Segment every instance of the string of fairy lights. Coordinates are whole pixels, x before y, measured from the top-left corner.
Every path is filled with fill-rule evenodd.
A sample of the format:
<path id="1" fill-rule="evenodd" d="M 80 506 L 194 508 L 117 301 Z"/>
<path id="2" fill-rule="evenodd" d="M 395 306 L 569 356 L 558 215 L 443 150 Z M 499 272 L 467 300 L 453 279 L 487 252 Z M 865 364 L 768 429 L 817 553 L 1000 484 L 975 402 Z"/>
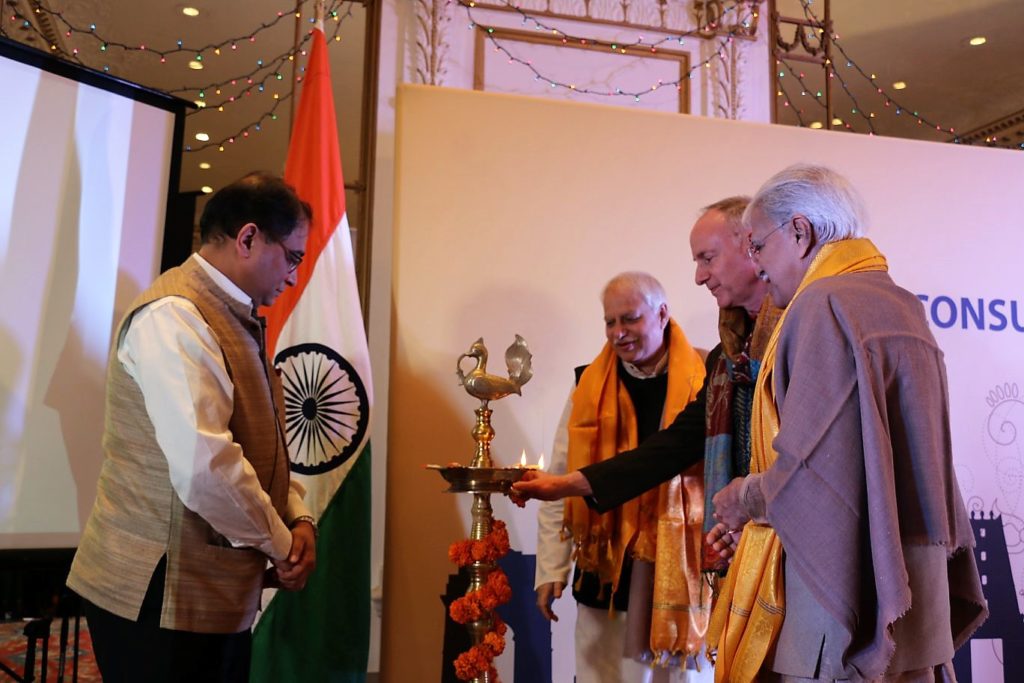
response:
<path id="1" fill-rule="evenodd" d="M 845 79 L 837 72 L 833 75 L 831 69 L 826 76 L 830 78 L 837 78 L 853 104 L 851 112 L 863 118 L 867 124 L 870 135 L 878 134 L 873 125 L 874 113 L 865 113 Z M 777 94 L 785 97 L 787 106 L 791 107 L 796 115 L 800 126 L 807 127 L 802 116 L 804 110 L 794 105 L 783 82 L 785 72 L 780 71 L 777 75 L 778 90 Z M 787 61 L 782 61 L 778 64 L 787 71 L 799 84 L 801 88 L 801 96 L 808 96 L 813 88 L 805 82 L 806 75 L 802 72 L 797 72 Z M 832 121 L 832 125 L 842 125 L 848 130 L 853 130 L 852 124 L 848 121 L 837 118 Z M 813 95 L 813 100 L 824 109 L 826 105 L 822 98 L 822 94 L 819 88 Z"/>
<path id="2" fill-rule="evenodd" d="M 240 35 L 203 46 L 186 46 L 183 40 L 177 39 L 175 47 L 161 48 L 143 43 L 128 43 L 108 37 L 93 23 L 86 25 L 70 20 L 64 12 L 49 7 L 41 0 L 36 0 L 31 11 L 36 15 L 44 15 L 57 22 L 63 35 L 69 39 L 84 35 L 98 44 L 98 50 L 104 53 L 118 51 L 147 53 L 159 58 L 161 63 L 167 63 L 167 57 L 179 54 L 191 54 L 197 63 L 202 63 L 205 54 L 210 52 L 220 56 L 222 48 L 237 51 L 239 44 L 255 43 L 257 36 L 293 15 L 300 16 L 301 0 L 294 11 L 276 13 L 276 18 Z M 59 51 L 58 45 L 49 42 L 44 34 L 28 17 L 21 15 L 16 7 L 12 7 L 8 22 L 29 30 L 49 44 L 50 51 Z M 82 64 L 79 47 L 73 47 L 70 53 L 64 53 L 65 57 Z M 337 6 L 341 4 L 339 0 L 334 0 L 331 16 L 338 17 Z M 171 93 L 194 89 L 193 86 L 167 90 Z M 0 33 L 10 36 L 10 32 L 0 25 Z M 106 64 L 101 68 L 106 72 L 110 72 L 110 66 Z"/>
<path id="3" fill-rule="evenodd" d="M 494 50 L 503 54 L 511 64 L 517 64 L 532 73 L 534 80 L 546 82 L 551 88 L 559 88 L 576 93 L 606 97 L 630 97 L 637 103 L 643 97 L 665 88 L 682 89 L 684 79 L 692 79 L 695 72 L 702 68 L 709 68 L 714 59 L 725 60 L 725 48 L 734 40 L 740 29 L 735 27 L 722 37 L 711 55 L 694 66 L 680 79 L 667 81 L 660 80 L 641 90 L 632 90 L 624 88 L 599 89 L 579 86 L 573 82 L 568 82 L 546 75 L 529 60 L 518 56 L 495 35 L 497 27 L 479 23 L 474 13 L 475 3 L 470 0 L 459 0 L 459 4 L 466 10 L 470 29 L 482 28 Z M 683 47 L 687 38 L 713 33 L 719 28 L 719 22 L 714 22 L 680 33 L 673 33 L 651 41 L 640 35 L 634 41 L 610 41 L 572 35 L 543 21 L 507 0 L 501 0 L 507 7 L 520 15 L 522 24 L 533 26 L 534 30 L 561 40 L 563 44 L 578 44 L 584 46 L 603 48 L 622 54 L 646 52 L 657 53 L 660 47 L 671 42 Z M 740 19 L 739 26 L 748 28 L 752 19 L 756 16 L 756 10 L 752 10 Z M 723 20 L 730 14 L 737 12 L 743 3 L 737 2 L 724 9 L 721 16 Z"/>
<path id="4" fill-rule="evenodd" d="M 876 75 L 869 75 L 857 64 L 852 60 L 838 41 L 833 41 L 846 60 L 847 68 L 852 67 L 875 87 L 876 92 L 882 96 L 885 107 L 895 107 L 895 115 L 900 115 L 905 111 L 910 111 L 877 83 Z M 919 125 L 927 125 L 940 132 L 946 131 L 951 134 L 955 134 L 955 128 L 941 125 L 930 120 L 916 111 L 911 111 L 912 115 L 917 121 Z M 954 142 L 959 143 L 959 138 L 954 138 Z"/>
<path id="5" fill-rule="evenodd" d="M 532 25 L 537 31 L 560 37 L 565 42 L 576 42 L 582 45 L 596 45 L 624 53 L 639 48 L 655 49 L 666 42 L 675 41 L 682 45 L 686 37 L 707 34 L 719 28 L 713 24 L 688 31 L 682 35 L 668 36 L 649 43 L 643 36 L 628 43 L 617 43 L 572 36 L 546 23 L 508 0 L 500 1 L 518 14 L 523 23 Z M 551 87 L 606 97 L 627 97 L 637 101 L 642 97 L 667 86 L 680 87 L 681 81 L 659 82 L 642 91 L 630 91 L 623 88 L 613 88 L 604 90 L 579 88 L 574 83 L 562 81 L 546 73 L 530 60 L 519 57 L 493 34 L 493 27 L 484 27 L 488 32 L 487 38 L 496 50 L 504 54 L 510 62 L 517 64 L 530 72 L 534 79 L 548 83 Z M 936 122 L 918 111 L 909 109 L 894 95 L 881 85 L 874 74 L 870 74 L 850 56 L 838 35 L 833 34 L 830 41 L 843 57 L 847 68 L 870 83 L 874 92 L 879 95 L 885 108 L 899 115 L 908 114 L 921 125 L 930 127 L 941 133 L 955 134 L 954 128 Z M 824 109 L 825 105 L 821 91 L 807 86 L 804 73 L 798 73 L 785 62 L 780 62 L 780 69 L 776 71 L 776 94 L 784 100 L 783 104 L 795 113 L 799 126 L 807 127 L 811 125 L 804 118 L 804 110 L 790 93 L 783 80 L 787 70 L 800 85 L 800 97 L 809 97 Z M 836 79 L 851 103 L 849 113 L 863 121 L 870 136 L 877 133 L 875 126 L 876 113 L 863 106 L 854 92 L 851 83 L 835 65 L 834 61 L 826 67 L 826 77 Z M 699 68 L 708 68 L 714 59 L 724 59 L 724 49 L 735 36 L 734 31 L 726 35 L 709 58 L 696 65 L 686 77 L 690 79 Z M 476 28 L 480 24 L 471 14 L 475 4 L 470 0 L 458 0 L 469 16 L 469 27 Z M 812 0 L 800 0 L 806 18 L 821 24 L 811 7 Z M 851 131 L 858 132 L 851 121 L 837 118 L 833 123 Z M 738 1 L 725 8 L 722 17 L 739 9 L 744 3 Z M 746 16 L 740 24 L 745 28 L 754 16 Z M 953 142 L 961 142 L 955 136 Z"/>
<path id="6" fill-rule="evenodd" d="M 273 103 L 254 120 L 239 127 L 235 132 L 216 141 L 207 141 L 200 145 L 186 144 L 185 152 L 198 152 L 214 147 L 220 152 L 224 152 L 229 145 L 233 145 L 237 140 L 250 138 L 250 132 L 260 132 L 266 120 L 275 121 L 279 119 L 277 111 L 281 104 L 293 96 L 293 88 L 282 94 L 272 93 Z M 265 81 L 272 79 L 280 81 L 285 78 L 278 69 L 269 69 L 262 82 L 254 82 L 251 77 L 247 79 L 247 86 L 240 96 L 233 95 L 227 96 L 227 101 L 190 112 L 188 115 L 196 115 L 214 106 L 218 112 L 223 112 L 226 106 L 252 94 L 254 86 L 257 93 L 263 93 L 265 89 Z M 286 61 L 292 61 L 298 56 L 307 56 L 306 46 L 313 35 L 311 29 L 304 34 L 299 44 L 278 56 L 271 64 L 282 64 Z M 343 20 L 352 16 L 351 4 L 346 14 L 340 14 L 335 10 L 330 10 L 327 15 L 334 20 L 335 24 L 332 35 L 328 37 L 328 44 L 339 41 Z M 222 94 L 223 85 L 214 87 L 213 92 L 217 95 Z M 200 90 L 198 96 L 205 102 L 205 90 Z M 302 82 L 303 75 L 298 75 L 295 82 Z M 300 74 L 305 71 L 305 66 L 299 66 Z M 316 19 L 310 18 L 311 24 Z M 340 0 L 334 4 L 340 5 Z"/>
<path id="7" fill-rule="evenodd" d="M 805 123 L 803 119 L 803 110 L 793 103 L 788 91 L 780 82 L 777 86 L 777 96 L 782 96 L 784 99 L 783 105 L 792 110 L 797 119 L 798 123 L 800 127 L 805 127 Z M 804 87 L 804 92 L 806 92 L 807 86 L 801 82 Z M 782 64 L 787 68 L 789 68 L 787 63 Z M 781 79 L 781 75 L 776 78 Z M 820 97 L 820 92 L 817 96 Z"/>
<path id="8" fill-rule="evenodd" d="M 843 45 L 838 34 L 833 33 L 830 37 L 831 43 L 839 52 L 845 60 L 845 67 L 852 70 L 870 84 L 873 92 L 879 96 L 884 107 L 893 111 L 897 117 L 907 112 L 920 125 L 925 125 L 941 133 L 955 134 L 955 129 L 936 122 L 917 111 L 907 109 L 896 97 L 880 84 L 876 75 L 865 71 L 849 54 Z M 776 63 L 786 70 L 776 70 L 776 95 L 785 98 L 785 105 L 794 111 L 801 126 L 806 125 L 802 119 L 803 109 L 795 104 L 784 83 L 784 78 L 787 71 L 796 79 L 801 88 L 801 97 L 808 96 L 824 110 L 826 106 L 821 91 L 808 87 L 804 80 L 805 74 L 796 72 L 785 60 Z M 835 59 L 825 67 L 825 77 L 838 80 L 852 103 L 850 113 L 863 119 L 868 126 L 869 134 L 876 134 L 873 121 L 876 117 L 875 113 L 866 110 L 853 94 L 841 71 L 835 68 Z M 811 7 L 813 0 L 801 0 L 802 11 L 807 19 L 817 24 L 822 23 Z M 838 118 L 831 122 L 852 131 L 854 128 L 850 121 Z M 959 143 L 960 139 L 954 136 L 953 143 Z"/>
<path id="9" fill-rule="evenodd" d="M 0 35 L 11 37 L 10 27 L 33 33 L 55 53 L 60 52 L 62 57 L 86 66 L 90 59 L 100 55 L 100 61 L 117 51 L 151 55 L 162 64 L 168 64 L 168 57 L 190 57 L 190 67 L 198 74 L 204 64 L 222 55 L 253 48 L 259 36 L 287 19 L 302 18 L 303 0 L 296 1 L 293 10 L 276 12 L 274 17 L 243 33 L 201 46 L 190 45 L 180 38 L 171 46 L 156 46 L 117 40 L 107 34 L 95 23 L 83 24 L 39 0 L 32 5 L 32 13 L 41 16 L 46 15 L 69 41 L 84 38 L 89 47 L 75 45 L 63 52 L 47 38 L 34 21 L 18 12 L 16 7 L 10 7 L 6 21 L 0 22 Z M 264 122 L 277 120 L 279 106 L 293 95 L 291 87 L 283 92 L 271 92 L 270 83 L 287 83 L 283 68 L 286 64 L 306 55 L 312 32 L 311 28 L 303 34 L 297 46 L 290 43 L 285 50 L 268 58 L 260 57 L 253 61 L 255 66 L 217 81 L 161 89 L 171 94 L 192 99 L 198 108 L 186 113 L 187 117 L 202 116 L 212 112 L 224 113 L 234 104 L 252 96 L 268 93 L 272 101 L 267 108 L 232 133 L 217 140 L 207 140 L 199 145 L 186 144 L 184 152 L 196 152 L 213 147 L 223 151 L 237 140 L 248 138 L 251 133 L 261 132 Z M 343 22 L 353 16 L 353 2 L 349 0 L 329 0 L 325 13 L 325 27 L 329 43 L 339 42 Z M 109 63 L 104 63 L 101 68 L 105 73 L 114 73 Z M 301 82 L 305 66 L 299 66 L 296 81 Z M 308 17 L 311 25 L 316 18 Z"/>
<path id="10" fill-rule="evenodd" d="M 70 38 L 75 34 L 89 35 L 100 42 L 100 51 L 106 51 L 111 48 L 119 48 L 126 51 L 141 51 L 158 55 L 164 63 L 167 56 L 179 53 L 191 53 L 201 59 L 204 52 L 218 50 L 229 46 L 234 50 L 240 42 L 247 41 L 252 43 L 260 33 L 275 26 L 284 19 L 291 16 L 291 12 L 278 11 L 275 18 L 270 21 L 261 23 L 258 27 L 233 38 L 228 38 L 216 43 L 211 43 L 201 47 L 185 46 L 183 40 L 177 40 L 175 47 L 162 49 L 149 46 L 143 43 L 131 44 L 115 40 L 104 36 L 95 23 L 91 23 L 87 26 L 68 19 L 64 12 L 46 6 L 41 2 L 37 2 L 32 10 L 37 14 L 45 13 L 62 24 L 65 37 Z M 50 49 L 56 49 L 54 45 Z"/>
<path id="11" fill-rule="evenodd" d="M 717 21 L 682 32 L 659 32 L 654 38 L 638 34 L 637 39 L 610 41 L 570 34 L 509 0 L 500 0 L 507 8 L 517 14 L 522 24 L 541 34 L 560 40 L 564 44 L 576 44 L 623 54 L 639 55 L 665 50 L 665 45 L 684 46 L 689 38 L 719 36 L 709 55 L 676 80 L 660 80 L 642 89 L 623 87 L 585 87 L 552 75 L 529 59 L 520 56 L 502 40 L 499 27 L 479 21 L 475 0 L 455 0 L 466 12 L 469 30 L 481 29 L 492 48 L 533 77 L 554 89 L 607 98 L 631 98 L 634 102 L 666 88 L 681 90 L 685 79 L 692 79 L 701 68 L 710 68 L 715 60 L 725 61 L 727 47 L 757 18 L 758 4 L 736 0 L 722 11 Z M 298 44 L 268 58 L 258 57 L 250 69 L 219 81 L 173 88 L 166 92 L 193 99 L 198 109 L 186 113 L 190 117 L 229 110 L 235 103 L 268 93 L 273 102 L 255 118 L 221 139 L 186 146 L 185 152 L 196 152 L 214 147 L 224 152 L 226 146 L 262 130 L 264 123 L 278 119 L 278 107 L 292 96 L 292 87 L 283 92 L 271 92 L 276 82 L 287 83 L 282 67 L 306 54 L 312 30 L 306 32 Z M 166 47 L 116 40 L 95 24 L 76 21 L 61 10 L 49 7 L 44 0 L 36 0 L 31 9 L 37 15 L 47 15 L 68 40 L 85 38 L 101 56 L 118 51 L 151 54 L 163 64 L 172 56 L 189 57 L 193 69 L 218 57 L 251 47 L 259 37 L 285 20 L 302 14 L 303 0 L 296 0 L 293 10 L 282 10 L 245 32 L 203 45 L 195 45 L 181 39 Z M 821 91 L 807 85 L 806 76 L 781 59 L 775 72 L 776 96 L 783 98 L 783 105 L 794 112 L 799 126 L 809 126 L 802 103 L 808 98 L 824 110 L 825 104 Z M 869 83 L 886 109 L 898 115 L 908 114 L 920 125 L 955 135 L 955 130 L 907 107 L 852 58 L 836 34 L 832 34 L 831 43 L 845 61 L 846 68 Z M 869 134 L 875 134 L 875 112 L 869 111 L 859 101 L 834 59 L 825 66 L 825 78 L 836 78 L 851 103 L 849 113 L 863 121 Z M 59 47 L 50 43 L 35 22 L 10 5 L 0 27 L 0 35 L 11 36 L 11 27 L 32 32 L 57 52 Z M 342 23 L 353 14 L 353 0 L 329 0 L 325 19 L 335 25 L 328 42 L 339 42 Z M 94 59 L 96 52 L 84 59 L 86 47 L 74 46 L 64 57 L 81 64 Z M 800 0 L 805 18 L 820 24 L 809 0 Z M 853 121 L 836 119 L 833 124 L 855 132 Z M 722 30 L 731 14 L 736 20 L 729 31 Z M 792 94 L 787 83 L 795 81 L 800 95 Z M 109 63 L 101 68 L 110 73 Z"/>

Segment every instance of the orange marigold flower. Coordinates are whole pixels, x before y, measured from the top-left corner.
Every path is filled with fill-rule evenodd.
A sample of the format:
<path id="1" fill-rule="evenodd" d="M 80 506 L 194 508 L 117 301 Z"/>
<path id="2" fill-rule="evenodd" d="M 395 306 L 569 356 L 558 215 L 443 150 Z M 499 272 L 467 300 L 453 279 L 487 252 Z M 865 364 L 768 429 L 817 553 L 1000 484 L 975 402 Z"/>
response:
<path id="1" fill-rule="evenodd" d="M 449 560 L 460 567 L 466 566 L 472 562 L 472 546 L 473 542 L 469 540 L 453 542 L 449 548 Z"/>
<path id="2" fill-rule="evenodd" d="M 487 584 L 495 588 L 509 585 L 507 575 L 501 568 L 497 568 L 488 574 L 487 580 Z"/>
<path id="3" fill-rule="evenodd" d="M 472 544 L 472 549 L 471 553 L 474 561 L 489 561 L 489 550 L 485 541 L 477 541 Z"/>
<path id="4" fill-rule="evenodd" d="M 492 531 L 489 535 L 491 544 L 500 557 L 508 553 L 510 546 L 509 537 L 505 523 L 499 520 L 495 520 Z"/>
<path id="5" fill-rule="evenodd" d="M 485 634 L 483 642 L 490 650 L 493 658 L 494 657 L 501 655 L 505 647 L 505 640 L 503 636 L 491 631 Z"/>
<path id="6" fill-rule="evenodd" d="M 452 619 L 457 623 L 463 624 L 480 619 L 482 612 L 479 601 L 471 595 L 454 600 L 449 608 L 449 613 Z"/>
<path id="7" fill-rule="evenodd" d="M 500 520 L 493 520 L 491 532 L 483 539 L 475 541 L 470 539 L 453 542 L 449 548 L 449 560 L 460 567 L 467 566 L 473 562 L 492 563 L 509 552 L 510 546 L 506 524 Z"/>
<path id="8" fill-rule="evenodd" d="M 454 662 L 454 666 L 457 677 L 461 680 L 470 680 L 482 674 L 490 668 L 490 660 L 485 657 L 481 658 L 480 654 L 476 646 L 458 656 Z"/>
<path id="9" fill-rule="evenodd" d="M 505 604 L 511 600 L 512 592 L 507 575 L 498 568 L 489 574 L 487 578 L 486 587 L 498 602 L 498 604 Z"/>

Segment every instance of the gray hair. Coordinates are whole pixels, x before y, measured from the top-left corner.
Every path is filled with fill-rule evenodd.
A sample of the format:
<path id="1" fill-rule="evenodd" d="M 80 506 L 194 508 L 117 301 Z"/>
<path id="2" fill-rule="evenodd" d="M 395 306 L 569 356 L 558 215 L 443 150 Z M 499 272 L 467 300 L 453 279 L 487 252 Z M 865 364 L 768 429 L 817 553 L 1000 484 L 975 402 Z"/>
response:
<path id="1" fill-rule="evenodd" d="M 647 304 L 656 311 L 663 305 L 667 304 L 665 291 L 662 285 L 654 276 L 642 271 L 628 271 L 619 274 L 610 279 L 602 290 L 601 297 L 602 303 L 610 290 L 621 288 L 636 292 L 641 295 Z"/>
<path id="2" fill-rule="evenodd" d="M 776 174 L 763 184 L 749 204 L 743 215 L 743 223 L 749 227 L 751 212 L 759 210 L 774 223 L 782 223 L 798 214 L 805 216 L 811 223 L 817 239 L 823 243 L 833 242 L 862 236 L 866 213 L 861 196 L 846 178 L 827 167 L 805 164 L 795 164 Z"/>
<path id="3" fill-rule="evenodd" d="M 700 215 L 703 216 L 712 211 L 716 211 L 723 214 L 730 226 L 733 237 L 740 238 L 743 232 L 743 216 L 745 211 L 751 200 L 750 196 L 742 195 L 738 195 L 725 198 L 717 201 L 704 207 L 700 210 Z"/>

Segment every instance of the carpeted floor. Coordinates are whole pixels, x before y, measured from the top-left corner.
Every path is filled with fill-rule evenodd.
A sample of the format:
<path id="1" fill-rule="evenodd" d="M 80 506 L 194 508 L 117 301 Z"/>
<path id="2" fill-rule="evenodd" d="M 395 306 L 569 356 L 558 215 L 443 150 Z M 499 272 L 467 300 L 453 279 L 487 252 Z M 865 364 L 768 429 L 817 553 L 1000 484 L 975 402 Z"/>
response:
<path id="1" fill-rule="evenodd" d="M 0 622 L 0 661 L 22 675 L 24 669 L 27 641 L 24 635 L 25 622 L 16 621 L 12 622 Z M 92 654 L 91 641 L 85 619 L 82 618 L 79 644 L 78 679 L 79 683 L 101 683 L 101 679 Z M 48 646 L 48 665 L 46 681 L 58 681 L 60 620 L 53 620 Z M 74 640 L 73 620 L 69 626 L 68 643 L 63 681 L 67 683 L 72 680 L 72 649 Z M 40 668 L 41 648 L 37 645 L 35 668 L 36 680 L 41 680 Z M 0 682 L 12 680 L 7 674 L 0 669 Z"/>

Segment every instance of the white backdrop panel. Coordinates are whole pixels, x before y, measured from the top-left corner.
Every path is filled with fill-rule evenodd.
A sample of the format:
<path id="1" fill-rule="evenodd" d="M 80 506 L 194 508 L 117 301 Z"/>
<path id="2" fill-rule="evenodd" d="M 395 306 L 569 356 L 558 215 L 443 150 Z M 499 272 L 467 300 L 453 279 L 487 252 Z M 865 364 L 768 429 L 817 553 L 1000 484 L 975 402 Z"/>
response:
<path id="1" fill-rule="evenodd" d="M 864 195 L 870 214 L 868 233 L 888 257 L 895 281 L 924 298 L 949 368 L 955 457 L 964 495 L 974 509 L 1002 511 L 1014 584 L 1024 589 L 1024 495 L 1024 407 L 1019 388 L 1024 382 L 1024 362 L 1019 355 L 1024 329 L 1019 270 L 1024 216 L 1011 205 L 1024 186 L 1024 155 L 1008 152 L 417 86 L 400 91 L 397 149 L 389 441 L 389 478 L 385 642 L 401 642 L 401 658 L 386 657 L 385 679 L 432 678 L 440 660 L 443 611 L 437 598 L 453 568 L 445 559 L 447 543 L 468 534 L 468 497 L 441 495 L 441 482 L 418 468 L 426 462 L 469 461 L 473 402 L 453 378 L 455 358 L 482 334 L 490 347 L 492 371 L 504 372 L 501 355 L 515 332 L 525 336 L 534 354 L 535 375 L 522 394 L 494 403 L 497 461 L 510 465 L 524 447 L 532 460 L 547 450 L 576 365 L 590 361 L 604 342 L 598 292 L 609 276 L 626 269 L 646 269 L 665 283 L 672 311 L 694 343 L 709 349 L 716 341 L 716 310 L 712 296 L 695 285 L 687 235 L 700 207 L 730 194 L 752 194 L 769 175 L 793 162 L 825 163 L 848 176 Z M 535 514 L 495 500 L 495 515 L 508 521 L 514 550 L 535 552 Z M 555 628 L 554 681 L 572 681 L 571 597 L 555 607 L 564 617 Z M 968 313 L 966 328 L 962 300 L 985 311 L 981 325 Z M 512 681 L 512 654 L 504 655 L 499 668 Z"/>

